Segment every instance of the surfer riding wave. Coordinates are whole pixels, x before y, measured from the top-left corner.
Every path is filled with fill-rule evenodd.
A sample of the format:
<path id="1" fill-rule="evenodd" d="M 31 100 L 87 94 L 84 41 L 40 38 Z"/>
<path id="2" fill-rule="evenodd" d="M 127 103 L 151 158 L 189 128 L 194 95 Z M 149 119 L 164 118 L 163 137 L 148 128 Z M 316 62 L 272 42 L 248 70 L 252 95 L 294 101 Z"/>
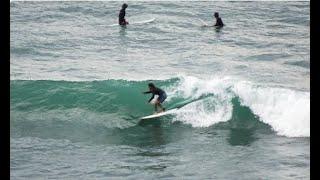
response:
<path id="1" fill-rule="evenodd" d="M 151 103 L 154 104 L 155 112 L 156 113 L 164 112 L 166 108 L 162 107 L 161 102 L 162 104 L 167 97 L 166 92 L 161 89 L 157 87 L 152 83 L 149 83 L 148 86 L 149 87 L 149 91 L 143 92 L 145 94 L 152 93 L 152 97 L 148 100 L 149 104 L 154 98 L 154 102 L 155 103 Z M 158 107 L 162 108 L 160 109 L 162 110 L 158 111 Z M 155 95 L 159 95 L 158 96 L 155 100 Z"/>

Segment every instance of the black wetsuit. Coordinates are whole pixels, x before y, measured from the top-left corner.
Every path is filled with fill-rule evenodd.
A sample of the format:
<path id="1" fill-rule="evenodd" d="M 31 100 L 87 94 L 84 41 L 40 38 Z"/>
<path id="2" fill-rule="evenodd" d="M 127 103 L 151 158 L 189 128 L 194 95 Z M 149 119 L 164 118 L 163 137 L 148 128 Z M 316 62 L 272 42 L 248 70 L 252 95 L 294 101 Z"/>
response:
<path id="1" fill-rule="evenodd" d="M 219 16 L 216 21 L 216 24 L 213 26 L 223 27 L 224 25 L 221 18 Z"/>
<path id="2" fill-rule="evenodd" d="M 165 91 L 161 90 L 163 89 L 157 88 L 156 87 L 155 91 L 150 91 L 144 92 L 145 94 L 152 93 L 152 97 L 150 98 L 148 102 L 149 102 L 153 99 L 155 95 L 159 95 L 158 100 L 162 103 L 165 99 L 167 97 Z"/>
<path id="3" fill-rule="evenodd" d="M 125 25 L 126 23 L 126 21 L 124 17 L 125 17 L 125 9 L 121 9 L 119 13 L 119 25 Z"/>

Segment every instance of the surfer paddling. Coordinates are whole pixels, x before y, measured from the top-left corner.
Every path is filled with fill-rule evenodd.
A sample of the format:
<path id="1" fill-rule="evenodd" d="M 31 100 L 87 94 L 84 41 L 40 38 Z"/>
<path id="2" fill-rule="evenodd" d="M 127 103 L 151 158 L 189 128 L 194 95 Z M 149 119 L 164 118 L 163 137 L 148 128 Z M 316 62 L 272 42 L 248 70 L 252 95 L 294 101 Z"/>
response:
<path id="1" fill-rule="evenodd" d="M 127 13 L 125 11 L 128 6 L 125 2 L 122 6 L 122 7 L 119 13 L 119 25 L 125 25 L 130 24 L 126 21 L 125 17 L 125 13 Z"/>
<path id="2" fill-rule="evenodd" d="M 149 91 L 143 92 L 145 94 L 152 93 L 152 97 L 150 98 L 148 102 L 150 103 L 152 99 L 156 96 L 154 95 L 158 95 L 157 99 L 155 99 L 153 104 L 154 104 L 156 114 L 157 113 L 163 112 L 165 111 L 165 107 L 164 109 L 161 104 L 167 97 L 166 92 L 161 89 L 157 87 L 152 83 L 149 83 L 148 86 L 149 87 Z M 160 107 L 161 109 L 161 111 L 157 111 L 158 108 L 156 107 Z"/>

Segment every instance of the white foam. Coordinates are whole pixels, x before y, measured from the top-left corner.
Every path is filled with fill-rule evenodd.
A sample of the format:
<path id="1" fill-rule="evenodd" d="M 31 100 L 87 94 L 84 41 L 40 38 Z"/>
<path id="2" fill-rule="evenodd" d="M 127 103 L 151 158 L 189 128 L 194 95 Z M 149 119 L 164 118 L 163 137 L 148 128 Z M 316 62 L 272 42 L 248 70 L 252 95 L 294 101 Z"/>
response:
<path id="1" fill-rule="evenodd" d="M 246 82 L 239 82 L 233 87 L 233 91 L 240 97 L 242 104 L 247 106 L 257 115 L 258 115 L 263 122 L 268 124 L 276 131 L 278 135 L 282 135 L 290 137 L 310 137 L 310 92 L 304 92 L 296 91 L 288 89 L 274 88 L 262 87 L 256 87 L 250 83 Z"/>
<path id="2" fill-rule="evenodd" d="M 179 83 L 167 88 L 168 96 L 168 101 L 174 97 L 180 97 L 188 99 L 195 99 L 207 94 L 214 94 L 214 95 L 189 104 L 180 109 L 176 113 L 176 121 L 180 121 L 185 123 L 190 124 L 194 127 L 207 127 L 220 122 L 230 120 L 232 115 L 232 105 L 231 101 L 233 97 L 237 96 L 240 98 L 241 104 L 249 107 L 255 115 L 259 116 L 261 121 L 271 126 L 277 134 L 289 137 L 310 137 L 310 93 L 306 92 L 282 88 L 272 87 L 264 87 L 245 81 L 228 77 L 214 77 L 207 79 L 202 79 L 191 76 L 181 76 Z"/>
<path id="3" fill-rule="evenodd" d="M 209 102 L 201 101 L 194 102 L 187 105 L 180 109 L 176 112 L 176 116 L 175 121 L 181 121 L 187 124 L 191 124 L 194 127 L 208 127 L 219 122 L 227 121 L 231 118 L 232 114 L 232 104 L 225 101 L 214 98 L 211 98 Z"/>
<path id="4" fill-rule="evenodd" d="M 230 120 L 232 115 L 232 105 L 230 100 L 232 95 L 225 93 L 225 89 L 231 85 L 227 83 L 232 81 L 229 77 L 220 78 L 220 77 L 213 78 L 209 80 L 204 80 L 191 76 L 181 76 L 179 84 L 175 85 L 171 87 L 167 88 L 168 94 L 168 101 L 173 97 L 181 97 L 191 99 L 196 99 L 203 95 L 209 94 L 213 94 L 215 95 L 208 98 L 202 99 L 198 101 L 191 103 L 183 107 L 176 112 L 176 116 L 175 121 L 181 121 L 187 124 L 190 124 L 194 127 L 208 127 L 219 122 Z"/>
<path id="5" fill-rule="evenodd" d="M 229 95 L 225 93 L 225 90 L 233 84 L 236 80 L 236 79 L 229 77 L 213 77 L 206 79 L 202 79 L 192 76 L 181 75 L 179 78 L 180 78 L 180 82 L 179 83 L 167 88 L 168 94 L 168 100 L 169 100 L 173 97 L 194 98 L 194 99 L 198 98 L 203 95 L 214 93 L 215 94 L 219 94 L 222 96 L 229 96 Z"/>

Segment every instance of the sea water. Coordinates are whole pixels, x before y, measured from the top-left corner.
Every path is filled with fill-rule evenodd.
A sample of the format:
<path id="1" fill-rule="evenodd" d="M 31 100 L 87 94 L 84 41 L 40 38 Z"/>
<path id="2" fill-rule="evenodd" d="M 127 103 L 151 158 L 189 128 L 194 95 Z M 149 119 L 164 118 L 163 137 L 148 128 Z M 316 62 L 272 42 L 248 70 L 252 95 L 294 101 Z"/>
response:
<path id="1" fill-rule="evenodd" d="M 92 2 L 47 2 L 35 1 L 18 2 L 12 1 L 10 5 L 10 173 L 12 179 L 203 179 L 310 179 L 310 23 L 309 2 L 189 2 L 169 1 L 153 2 L 129 1 L 125 16 L 128 22 L 142 22 L 154 18 L 153 22 L 125 26 L 109 26 L 116 23 L 122 2 L 118 1 Z M 140 121 L 139 118 L 153 113 L 153 107 L 146 102 L 151 96 L 142 94 L 150 81 L 167 92 L 168 97 L 163 105 L 168 109 L 179 107 L 173 114 L 152 120 Z M 219 12 L 225 26 L 221 29 L 202 27 L 203 23 L 214 24 L 213 12 Z"/>

